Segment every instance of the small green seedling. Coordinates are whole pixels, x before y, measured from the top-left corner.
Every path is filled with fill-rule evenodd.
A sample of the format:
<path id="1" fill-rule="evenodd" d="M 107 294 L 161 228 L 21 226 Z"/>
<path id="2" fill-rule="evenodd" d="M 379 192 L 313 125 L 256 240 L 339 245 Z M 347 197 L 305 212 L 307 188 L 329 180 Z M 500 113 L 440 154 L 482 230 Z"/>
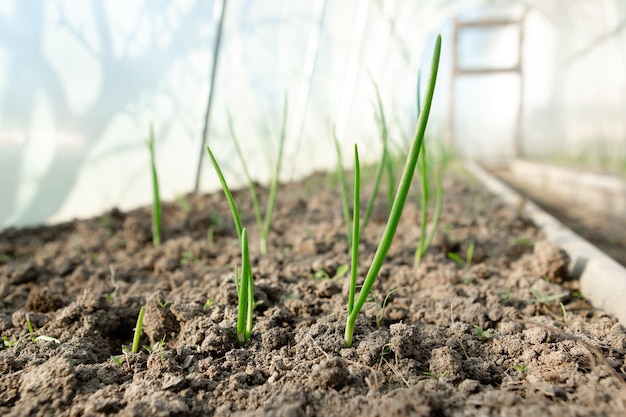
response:
<path id="1" fill-rule="evenodd" d="M 395 288 L 393 289 L 387 293 L 382 303 L 379 307 L 379 310 L 377 315 L 376 316 L 376 327 L 377 329 L 381 327 L 382 321 L 384 317 L 384 314 L 386 306 L 390 296 L 394 293 L 400 290 L 398 289 L 400 288 Z"/>
<path id="2" fill-rule="evenodd" d="M 45 335 L 35 336 L 34 328 L 33 327 L 29 316 L 26 317 L 27 326 L 29 333 L 31 337 L 31 341 L 34 343 L 40 341 L 48 342 L 52 342 L 58 344 L 62 343 L 58 339 L 48 336 Z"/>
<path id="3" fill-rule="evenodd" d="M 287 120 L 288 98 L 285 93 L 283 113 L 279 143 L 278 155 L 271 180 L 268 201 L 264 219 L 262 215 L 258 196 L 254 182 L 249 172 L 246 158 L 244 156 L 235 133 L 232 118 L 229 113 L 228 118 L 229 128 L 238 157 L 242 165 L 250 193 L 253 205 L 260 238 L 260 252 L 264 255 L 267 251 L 267 245 L 269 232 L 271 227 L 271 223 L 276 203 L 277 192 L 282 163 L 284 144 L 286 136 L 286 126 Z"/>
<path id="4" fill-rule="evenodd" d="M 17 341 L 14 337 L 12 340 L 9 340 L 8 336 L 4 335 L 2 337 L 3 344 L 3 348 L 5 348 L 7 349 L 12 347 Z"/>
<path id="5" fill-rule="evenodd" d="M 532 288 L 531 292 L 534 297 L 533 303 L 540 304 L 548 304 L 554 301 L 560 300 L 568 296 L 568 293 L 563 293 L 552 295 L 545 295 L 538 290 Z"/>
<path id="6" fill-rule="evenodd" d="M 458 264 L 465 269 L 469 269 L 471 265 L 475 247 L 473 241 L 468 247 L 466 255 L 466 259 L 461 258 L 458 254 L 451 252 L 447 253 L 448 258 L 452 260 Z"/>
<path id="7" fill-rule="evenodd" d="M 142 330 L 143 320 L 145 312 L 145 307 L 142 306 L 139 313 L 134 331 L 134 335 L 133 340 L 131 351 L 133 353 L 139 353 L 139 347 L 140 339 L 142 334 Z"/>
<path id="8" fill-rule="evenodd" d="M 424 375 L 425 375 L 438 382 L 439 381 L 444 378 L 447 374 L 447 372 L 443 372 L 442 374 L 437 374 L 432 372 L 426 371 L 425 370 Z"/>
<path id="9" fill-rule="evenodd" d="M 185 196 L 178 196 L 177 198 L 177 202 L 179 206 L 179 207 L 183 213 L 189 213 L 191 209 L 191 206 L 189 202 Z"/>
<path id="10" fill-rule="evenodd" d="M 31 337 L 31 340 L 34 344 L 36 340 L 36 338 L 35 333 L 29 316 L 26 317 L 27 326 L 29 333 Z"/>
<path id="11" fill-rule="evenodd" d="M 476 334 L 480 339 L 483 342 L 489 339 L 490 339 L 491 335 L 489 330 L 484 330 L 481 326 L 475 325 L 474 324 L 474 328 L 476 332 Z"/>
<path id="12" fill-rule="evenodd" d="M 525 364 L 518 364 L 513 366 L 513 369 L 520 374 L 526 374 L 528 370 L 528 366 Z"/>
<path id="13" fill-rule="evenodd" d="M 561 302 L 559 302 L 560 307 L 561 307 L 563 319 L 563 322 L 566 322 L 567 320 L 567 311 L 563 303 Z"/>
<path id="14" fill-rule="evenodd" d="M 423 140 L 433 98 L 438 69 L 441 46 L 441 36 L 437 35 L 431 66 L 431 70 L 423 108 L 418 119 L 415 135 L 403 171 L 383 234 L 367 273 L 357 299 L 353 300 L 356 277 L 356 263 L 353 258 L 352 263 L 353 272 L 351 278 L 350 291 L 352 295 L 348 301 L 348 313 L 344 338 L 344 343 L 347 348 L 352 346 L 355 323 L 360 311 L 367 300 L 388 252 L 399 223 L 416 167 Z M 352 257 L 358 256 L 355 250 L 353 244 Z M 358 230 L 356 226 L 357 221 L 353 221 L 353 230 Z M 353 240 L 358 241 L 357 236 L 353 236 Z M 352 217 L 358 219 L 357 215 Z"/>
<path id="15" fill-rule="evenodd" d="M 325 270 L 321 269 L 320 269 L 311 274 L 310 277 L 315 280 L 321 280 L 330 279 L 330 277 L 328 273 Z"/>
<path id="16" fill-rule="evenodd" d="M 164 335 L 159 341 L 157 344 L 159 346 L 156 346 L 158 350 L 161 363 L 163 365 L 165 364 L 165 360 L 163 352 L 164 352 L 164 344 L 166 336 Z"/>
<path id="17" fill-rule="evenodd" d="M 185 265 L 189 263 L 195 263 L 199 261 L 199 259 L 198 259 L 193 251 L 183 251 L 181 255 L 181 257 L 180 262 L 179 260 L 180 265 Z"/>
<path id="18" fill-rule="evenodd" d="M 124 362 L 125 356 L 126 355 L 111 355 L 111 360 L 119 367 L 121 367 Z"/>
<path id="19" fill-rule="evenodd" d="M 159 299 L 157 302 L 159 306 L 159 307 L 164 308 L 170 303 L 166 301 L 163 301 Z"/>
<path id="20" fill-rule="evenodd" d="M 208 298 L 203 307 L 204 312 L 205 311 L 208 311 L 214 303 L 214 298 Z"/>
<path id="21" fill-rule="evenodd" d="M 350 270 L 350 266 L 346 264 L 340 264 L 335 272 L 334 279 L 337 280 L 342 277 Z"/>
<path id="22" fill-rule="evenodd" d="M 153 243 L 154 246 L 159 246 L 161 242 L 161 220 L 162 212 L 159 188 L 159 184 L 155 159 L 154 138 L 153 125 L 150 123 L 149 136 L 147 143 L 150 155 L 150 160 L 152 183 L 153 198 L 152 213 L 152 221 Z"/>

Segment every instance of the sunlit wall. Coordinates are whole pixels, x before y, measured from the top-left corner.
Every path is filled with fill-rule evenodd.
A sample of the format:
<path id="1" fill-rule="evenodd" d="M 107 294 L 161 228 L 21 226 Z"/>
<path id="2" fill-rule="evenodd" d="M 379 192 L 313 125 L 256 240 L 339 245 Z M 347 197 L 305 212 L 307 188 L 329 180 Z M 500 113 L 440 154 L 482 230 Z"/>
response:
<path id="1" fill-rule="evenodd" d="M 393 143 L 401 144 L 409 141 L 415 125 L 418 70 L 427 71 L 435 33 L 443 33 L 443 55 L 429 135 L 451 144 L 459 155 L 488 160 L 514 157 L 515 118 L 520 99 L 520 78 L 515 75 L 483 75 L 452 80 L 453 20 L 526 13 L 524 27 L 522 141 L 522 156 L 543 155 L 584 148 L 603 140 L 607 149 L 624 150 L 625 63 L 623 27 L 626 7 L 615 1 L 445 1 L 315 0 L 310 2 L 227 0 L 224 13 L 223 35 L 217 63 L 208 138 L 231 183 L 241 184 L 241 169 L 235 155 L 228 126 L 229 113 L 256 179 L 266 182 L 276 151 L 285 97 L 288 101 L 287 142 L 282 180 L 297 178 L 319 169 L 332 169 L 336 162 L 332 141 L 333 129 L 347 151 L 357 141 L 364 160 L 376 160 L 380 151 L 380 136 L 375 109 L 374 82 L 379 86 Z M 113 207 L 129 208 L 149 203 L 151 196 L 146 139 L 150 122 L 154 125 L 162 196 L 169 200 L 193 190 L 210 88 L 215 43 L 222 1 L 176 0 L 169 2 L 99 0 L 0 0 L 0 227 L 59 221 L 96 214 Z M 505 30 L 492 33 L 468 33 L 460 37 L 458 59 L 467 64 L 500 65 L 509 61 L 517 38 Z M 218 183 L 205 158 L 200 179 L 201 190 L 214 190 Z M 454 109 L 454 136 L 448 133 L 451 102 Z"/>

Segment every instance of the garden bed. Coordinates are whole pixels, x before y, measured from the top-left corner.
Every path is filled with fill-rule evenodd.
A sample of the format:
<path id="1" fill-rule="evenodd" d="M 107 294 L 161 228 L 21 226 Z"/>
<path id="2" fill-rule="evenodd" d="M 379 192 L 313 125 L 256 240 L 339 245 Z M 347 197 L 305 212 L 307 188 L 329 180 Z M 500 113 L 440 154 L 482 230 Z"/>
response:
<path id="1" fill-rule="evenodd" d="M 445 195 L 439 233 L 420 267 L 413 264 L 420 220 L 417 196 L 410 197 L 397 235 L 376 284 L 356 327 L 354 347 L 343 348 L 349 278 L 334 276 L 349 260 L 341 204 L 333 177 L 319 175 L 280 188 L 267 256 L 258 256 L 256 234 L 251 230 L 252 259 L 257 301 L 252 338 L 244 347 L 236 347 L 237 294 L 231 266 L 240 264 L 240 250 L 226 200 L 221 192 L 164 205 L 164 244 L 152 248 L 150 207 L 126 213 L 114 210 L 98 218 L 50 227 L 4 231 L 0 236 L 0 330 L 7 341 L 0 355 L 0 415 L 73 415 L 183 416 L 232 415 L 318 416 L 405 416 L 542 415 L 617 416 L 626 413 L 625 371 L 626 333 L 616 319 L 594 308 L 579 295 L 578 282 L 568 277 L 567 255 L 552 245 L 522 212 L 497 200 L 465 172 L 455 170 L 444 179 Z M 365 271 L 384 227 L 386 208 L 382 197 L 361 243 L 361 268 Z M 122 345 L 130 345 L 138 311 L 146 305 L 142 346 L 152 347 L 135 354 L 122 352 Z M 252 208 L 246 191 L 235 193 L 240 209 L 249 215 L 242 221 L 253 229 Z M 470 245 L 476 246 L 471 262 L 462 267 L 446 255 L 452 251 L 464 260 Z M 55 339 L 33 341 L 26 326 L 29 317 L 36 335 Z M 381 320 L 379 307 L 386 294 L 393 289 Z"/>

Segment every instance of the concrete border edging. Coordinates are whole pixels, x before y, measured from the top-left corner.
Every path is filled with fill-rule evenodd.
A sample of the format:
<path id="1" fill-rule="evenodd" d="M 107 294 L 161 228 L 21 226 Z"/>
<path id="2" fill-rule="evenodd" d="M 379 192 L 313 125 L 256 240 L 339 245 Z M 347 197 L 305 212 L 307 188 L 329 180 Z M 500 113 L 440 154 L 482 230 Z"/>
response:
<path id="1" fill-rule="evenodd" d="M 582 295 L 591 302 L 593 306 L 617 317 L 622 325 L 626 325 L 626 269 L 603 252 L 562 224 L 555 218 L 542 210 L 535 204 L 519 194 L 501 181 L 489 173 L 473 161 L 466 161 L 465 166 L 485 187 L 508 204 L 515 205 L 523 202 L 524 211 L 538 227 L 542 229 L 549 240 L 568 253 L 571 259 L 570 268 L 573 277 L 579 280 Z"/>

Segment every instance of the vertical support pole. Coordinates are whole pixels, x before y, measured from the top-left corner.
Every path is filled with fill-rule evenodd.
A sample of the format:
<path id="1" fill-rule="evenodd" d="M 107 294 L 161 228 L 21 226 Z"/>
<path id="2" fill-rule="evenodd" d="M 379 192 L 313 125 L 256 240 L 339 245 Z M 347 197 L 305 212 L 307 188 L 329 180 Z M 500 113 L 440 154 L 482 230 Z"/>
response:
<path id="1" fill-rule="evenodd" d="M 308 103 L 313 75 L 317 61 L 321 31 L 323 24 L 326 4 L 326 0 L 316 0 L 313 12 L 314 13 L 312 26 L 307 43 L 307 49 L 297 96 L 296 101 L 294 122 L 291 124 L 291 128 L 287 138 L 295 142 L 294 158 L 298 152 Z M 293 177 L 296 164 L 292 164 L 292 169 L 291 176 Z"/>
<path id="2" fill-rule="evenodd" d="M 448 123 L 446 143 L 448 149 L 455 151 L 455 144 L 455 119 L 456 115 L 455 108 L 455 102 L 456 80 L 458 76 L 458 63 L 459 27 L 459 22 L 458 18 L 455 18 L 453 31 L 452 54 L 452 72 L 450 82 L 448 104 Z"/>
<path id="3" fill-rule="evenodd" d="M 515 152 L 514 157 L 519 158 L 524 156 L 523 137 L 523 131 L 524 99 L 524 76 L 523 65 L 525 20 L 527 11 L 525 8 L 518 24 L 519 35 L 518 40 L 518 57 L 517 61 L 519 84 L 519 98 L 518 109 L 516 117 L 515 136 Z"/>
<path id="4" fill-rule="evenodd" d="M 350 46 L 350 54 L 348 60 L 348 65 L 342 91 L 338 118 L 336 128 L 337 134 L 340 141 L 344 139 L 350 112 L 358 72 L 365 27 L 367 22 L 370 0 L 360 0 L 357 7 L 357 11 L 353 27 Z"/>
<path id="5" fill-rule="evenodd" d="M 205 146 L 210 128 L 210 121 L 211 111 L 215 88 L 215 83 L 222 37 L 223 31 L 223 26 L 226 8 L 227 4 L 227 0 L 221 0 L 221 7 L 213 52 L 213 60 L 209 88 L 209 93 L 205 116 L 204 124 L 198 157 L 198 161 L 196 169 L 193 192 L 197 193 L 199 189 L 200 177 L 202 169 L 202 163 L 205 152 Z"/>

